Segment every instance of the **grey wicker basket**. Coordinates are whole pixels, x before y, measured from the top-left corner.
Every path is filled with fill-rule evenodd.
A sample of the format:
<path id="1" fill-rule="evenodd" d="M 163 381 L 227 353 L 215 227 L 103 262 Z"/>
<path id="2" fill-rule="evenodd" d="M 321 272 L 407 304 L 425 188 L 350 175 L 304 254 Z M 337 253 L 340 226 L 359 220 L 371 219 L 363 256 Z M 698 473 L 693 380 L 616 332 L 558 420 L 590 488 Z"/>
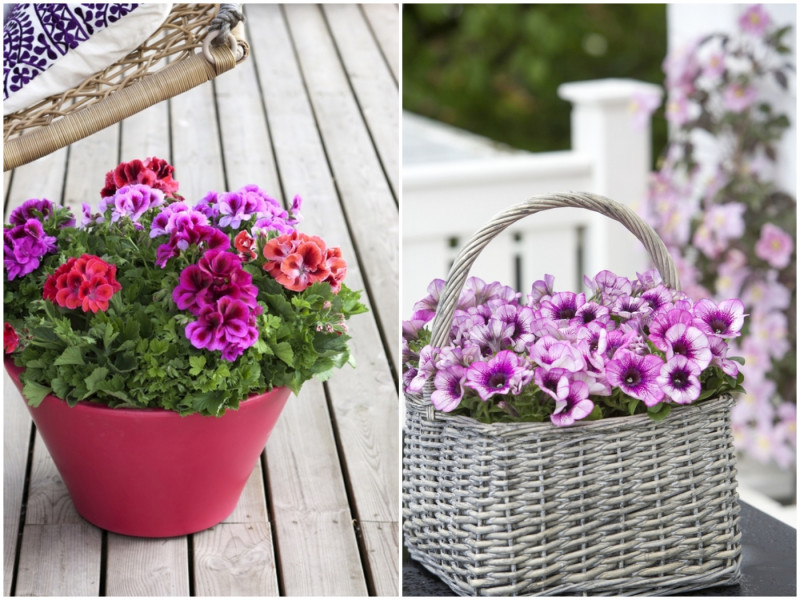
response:
<path id="1" fill-rule="evenodd" d="M 664 421 L 654 422 L 646 415 L 580 423 L 568 428 L 555 428 L 549 423 L 482 424 L 468 417 L 450 415 L 432 410 L 429 385 L 420 396 L 406 396 L 403 474 L 403 533 L 410 555 L 461 595 L 513 596 L 520 595 L 666 595 L 739 582 L 741 546 L 735 460 L 729 416 L 733 400 L 728 396 L 677 408 Z M 671 259 L 657 234 L 625 206 L 597 195 L 572 193 L 537 197 L 503 212 L 473 236 L 458 255 L 450 271 L 433 324 L 432 345 L 444 345 L 458 298 L 474 259 L 498 232 L 522 217 L 555 207 L 576 206 L 599 212 L 623 223 L 646 247 L 667 285 L 677 289 L 677 275 Z"/>

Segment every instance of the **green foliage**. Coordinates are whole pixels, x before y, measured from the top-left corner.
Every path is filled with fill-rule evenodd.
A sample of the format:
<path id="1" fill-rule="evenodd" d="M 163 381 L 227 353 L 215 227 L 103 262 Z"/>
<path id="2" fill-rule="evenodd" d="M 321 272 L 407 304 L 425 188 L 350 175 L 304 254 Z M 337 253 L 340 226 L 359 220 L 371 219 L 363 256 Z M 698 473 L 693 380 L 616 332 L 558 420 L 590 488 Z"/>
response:
<path id="1" fill-rule="evenodd" d="M 194 348 L 183 331 L 194 316 L 177 308 L 171 296 L 181 270 L 198 259 L 201 254 L 193 247 L 171 261 L 165 270 L 155 266 L 157 242 L 148 237 L 150 212 L 142 218 L 145 230 L 137 230 L 127 218 L 113 227 L 108 223 L 87 229 L 66 228 L 49 232 L 58 236 L 58 253 L 46 256 L 39 269 L 24 277 L 5 283 L 5 320 L 20 333 L 21 349 L 14 354 L 15 363 L 25 368 L 22 378 L 26 398 L 35 406 L 50 392 L 74 405 L 85 399 L 115 407 L 159 407 L 185 414 L 220 415 L 251 395 L 285 385 L 296 393 L 312 377 L 325 381 L 334 369 L 352 362 L 345 320 L 368 309 L 360 302 L 360 294 L 343 285 L 336 295 L 328 283 L 317 283 L 299 293 L 284 289 L 262 267 L 263 257 L 245 265 L 259 291 L 258 342 L 233 361 L 222 360 L 220 352 Z M 68 257 L 93 254 L 117 266 L 117 279 L 123 288 L 111 298 L 108 310 L 95 313 L 63 308 L 41 298 L 44 282 Z"/>
<path id="2" fill-rule="evenodd" d="M 557 89 L 562 83 L 611 77 L 631 78 L 660 84 L 663 79 L 661 64 L 666 52 L 666 5 L 544 4 L 490 4 L 407 4 L 403 6 L 403 105 L 405 109 L 443 121 L 515 147 L 532 151 L 550 151 L 570 148 L 570 105 L 557 96 Z M 660 150 L 666 143 L 666 124 L 660 119 L 654 123 L 654 149 Z"/>

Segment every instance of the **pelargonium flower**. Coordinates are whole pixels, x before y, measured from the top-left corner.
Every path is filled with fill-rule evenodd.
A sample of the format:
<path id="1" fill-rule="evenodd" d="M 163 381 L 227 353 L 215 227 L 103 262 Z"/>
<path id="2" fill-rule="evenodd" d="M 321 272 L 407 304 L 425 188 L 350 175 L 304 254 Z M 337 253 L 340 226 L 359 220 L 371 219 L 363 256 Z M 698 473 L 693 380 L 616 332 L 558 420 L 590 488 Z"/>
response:
<path id="1" fill-rule="evenodd" d="M 234 240 L 234 246 L 239 254 L 239 258 L 246 262 L 256 259 L 257 255 L 255 250 L 257 246 L 256 240 L 246 231 L 241 231 L 236 236 Z"/>
<path id="2" fill-rule="evenodd" d="M 226 297 L 242 301 L 248 308 L 254 309 L 257 303 L 256 299 L 258 290 L 252 283 L 252 276 L 242 268 L 240 259 L 232 253 L 218 250 L 208 250 L 196 264 L 189 265 L 182 270 L 178 285 L 173 289 L 172 297 L 179 309 L 188 311 L 197 316 L 203 312 L 207 306 L 216 304 L 221 298 Z"/>
<path id="3" fill-rule="evenodd" d="M 29 219 L 34 219 L 42 221 L 49 219 L 54 213 L 55 208 L 53 203 L 46 199 L 29 199 L 20 206 L 13 210 L 9 218 L 10 225 L 25 225 Z"/>
<path id="4" fill-rule="evenodd" d="M 290 234 L 285 234 L 269 240 L 265 246 L 263 252 L 266 261 L 263 268 L 282 285 L 290 290 L 299 292 L 304 290 L 314 283 L 327 280 L 331 275 L 331 271 L 328 261 L 329 255 L 324 241 L 317 236 L 311 236 L 295 231 Z M 341 272 L 341 267 L 336 268 Z"/>
<path id="5" fill-rule="evenodd" d="M 172 179 L 174 168 L 164 160 L 154 157 L 142 161 L 137 159 L 126 163 L 121 163 L 114 169 L 106 174 L 105 186 L 101 192 L 103 198 L 113 196 L 121 188 L 131 184 L 142 184 L 159 190 L 168 196 L 174 196 L 178 189 L 178 183 Z"/>
<path id="6" fill-rule="evenodd" d="M 702 299 L 694 306 L 695 324 L 705 332 L 723 338 L 733 338 L 740 335 L 740 331 L 744 323 L 744 304 L 738 299 L 724 300 L 717 305 L 712 300 Z"/>
<path id="7" fill-rule="evenodd" d="M 113 294 L 122 289 L 116 278 L 116 265 L 107 263 L 100 258 L 93 255 L 84 254 L 78 258 L 73 257 L 63 264 L 46 280 L 43 291 L 43 298 L 49 300 L 62 307 L 73 309 L 80 307 L 85 312 L 91 311 L 95 313 L 99 310 L 104 311 L 108 309 L 109 301 Z"/>
<path id="8" fill-rule="evenodd" d="M 4 323 L 4 352 L 7 354 L 12 353 L 18 347 L 19 339 L 14 327 L 7 323 Z"/>
<path id="9" fill-rule="evenodd" d="M 154 238 L 162 235 L 168 235 L 179 229 L 209 224 L 209 219 L 207 215 L 201 211 L 190 208 L 185 202 L 173 202 L 163 207 L 159 213 L 154 218 L 151 224 L 150 238 Z"/>
<path id="10" fill-rule="evenodd" d="M 790 261 L 794 246 L 792 237 L 780 228 L 770 223 L 765 223 L 761 230 L 760 237 L 755 246 L 755 254 L 774 268 L 779 269 L 783 269 L 787 267 Z"/>
<path id="11" fill-rule="evenodd" d="M 114 195 L 101 201 L 100 210 L 102 214 L 108 206 L 114 207 L 110 218 L 112 223 L 117 221 L 122 217 L 127 217 L 136 222 L 147 210 L 164 204 L 164 192 L 146 185 L 134 184 L 119 188 Z"/>
<path id="12" fill-rule="evenodd" d="M 449 412 L 455 409 L 459 405 L 464 394 L 464 384 L 466 380 L 466 368 L 460 365 L 453 365 L 447 369 L 438 371 L 434 379 L 434 385 L 435 389 L 431 394 L 431 401 L 435 408 L 444 412 Z"/>
<path id="13" fill-rule="evenodd" d="M 649 407 L 654 406 L 663 400 L 664 393 L 656 380 L 664 363 L 658 356 L 650 354 L 646 355 L 638 355 L 625 349 L 616 352 L 613 359 L 606 364 L 606 373 L 609 383 L 613 386 L 618 387 L 628 395 L 634 398 L 641 400 Z"/>
<path id="14" fill-rule="evenodd" d="M 205 250 L 227 250 L 230 245 L 229 237 L 214 227 L 207 225 L 195 225 L 187 215 L 186 227 L 181 227 L 182 218 L 180 215 L 176 221 L 176 226 L 171 234 L 168 242 L 159 246 L 156 252 L 155 265 L 165 269 L 168 260 L 179 255 L 192 245 Z"/>
<path id="15" fill-rule="evenodd" d="M 221 298 L 215 304 L 205 306 L 199 314 L 197 320 L 186 325 L 185 334 L 195 348 L 222 351 L 222 358 L 232 362 L 248 348 L 255 344 L 258 338 L 258 332 L 255 315 L 243 301 L 226 296 Z"/>
<path id="16" fill-rule="evenodd" d="M 41 263 L 41 259 L 46 255 L 56 251 L 56 238 L 46 234 L 41 222 L 35 218 L 30 218 L 24 224 L 20 224 L 4 230 L 4 263 L 9 281 L 24 276 L 36 270 Z"/>
<path id="17" fill-rule="evenodd" d="M 474 363 L 467 369 L 466 376 L 467 380 L 464 385 L 477 391 L 482 401 L 487 401 L 496 394 L 503 395 L 509 393 L 514 393 L 518 394 L 522 386 L 531 379 L 532 374 L 521 364 L 518 357 L 513 351 L 503 350 L 486 362 L 480 361 Z"/>

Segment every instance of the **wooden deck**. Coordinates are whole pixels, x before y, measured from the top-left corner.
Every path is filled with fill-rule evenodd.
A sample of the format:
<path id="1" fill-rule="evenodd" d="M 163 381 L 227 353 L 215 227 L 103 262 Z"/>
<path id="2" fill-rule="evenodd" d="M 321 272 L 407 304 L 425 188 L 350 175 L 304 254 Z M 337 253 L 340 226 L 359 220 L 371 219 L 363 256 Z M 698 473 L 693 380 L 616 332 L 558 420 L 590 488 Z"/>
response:
<path id="1" fill-rule="evenodd" d="M 110 596 L 265 595 L 335 596 L 399 595 L 398 254 L 399 101 L 398 96 L 399 22 L 397 5 L 365 5 L 246 5 L 247 35 L 253 54 L 242 65 L 213 81 L 4 176 L 5 214 L 28 198 L 44 198 L 78 207 L 82 201 L 97 202 L 105 173 L 121 161 L 156 155 L 172 162 L 186 199 L 199 199 L 209 190 L 231 190 L 255 182 L 278 198 L 304 197 L 302 230 L 319 233 L 349 257 L 348 285 L 365 291 L 371 312 L 350 321 L 358 369 L 343 368 L 327 383 L 308 382 L 298 397 L 291 397 L 234 513 L 220 526 L 186 537 L 154 540 L 112 535 L 79 518 L 16 390 L 5 375 L 4 394 L 4 595 Z"/>

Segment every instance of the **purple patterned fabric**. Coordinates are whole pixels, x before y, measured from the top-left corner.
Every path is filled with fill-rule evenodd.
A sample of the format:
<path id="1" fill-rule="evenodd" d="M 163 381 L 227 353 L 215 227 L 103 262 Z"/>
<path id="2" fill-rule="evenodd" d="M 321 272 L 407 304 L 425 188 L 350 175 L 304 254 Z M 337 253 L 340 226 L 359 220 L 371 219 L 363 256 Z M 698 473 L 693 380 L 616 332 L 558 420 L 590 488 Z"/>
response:
<path id="1" fill-rule="evenodd" d="M 137 8 L 139 4 L 85 4 L 28 3 L 15 5 L 4 25 L 4 100 L 24 86 L 51 66 L 56 60 L 88 39 L 96 32 L 115 22 Z"/>

